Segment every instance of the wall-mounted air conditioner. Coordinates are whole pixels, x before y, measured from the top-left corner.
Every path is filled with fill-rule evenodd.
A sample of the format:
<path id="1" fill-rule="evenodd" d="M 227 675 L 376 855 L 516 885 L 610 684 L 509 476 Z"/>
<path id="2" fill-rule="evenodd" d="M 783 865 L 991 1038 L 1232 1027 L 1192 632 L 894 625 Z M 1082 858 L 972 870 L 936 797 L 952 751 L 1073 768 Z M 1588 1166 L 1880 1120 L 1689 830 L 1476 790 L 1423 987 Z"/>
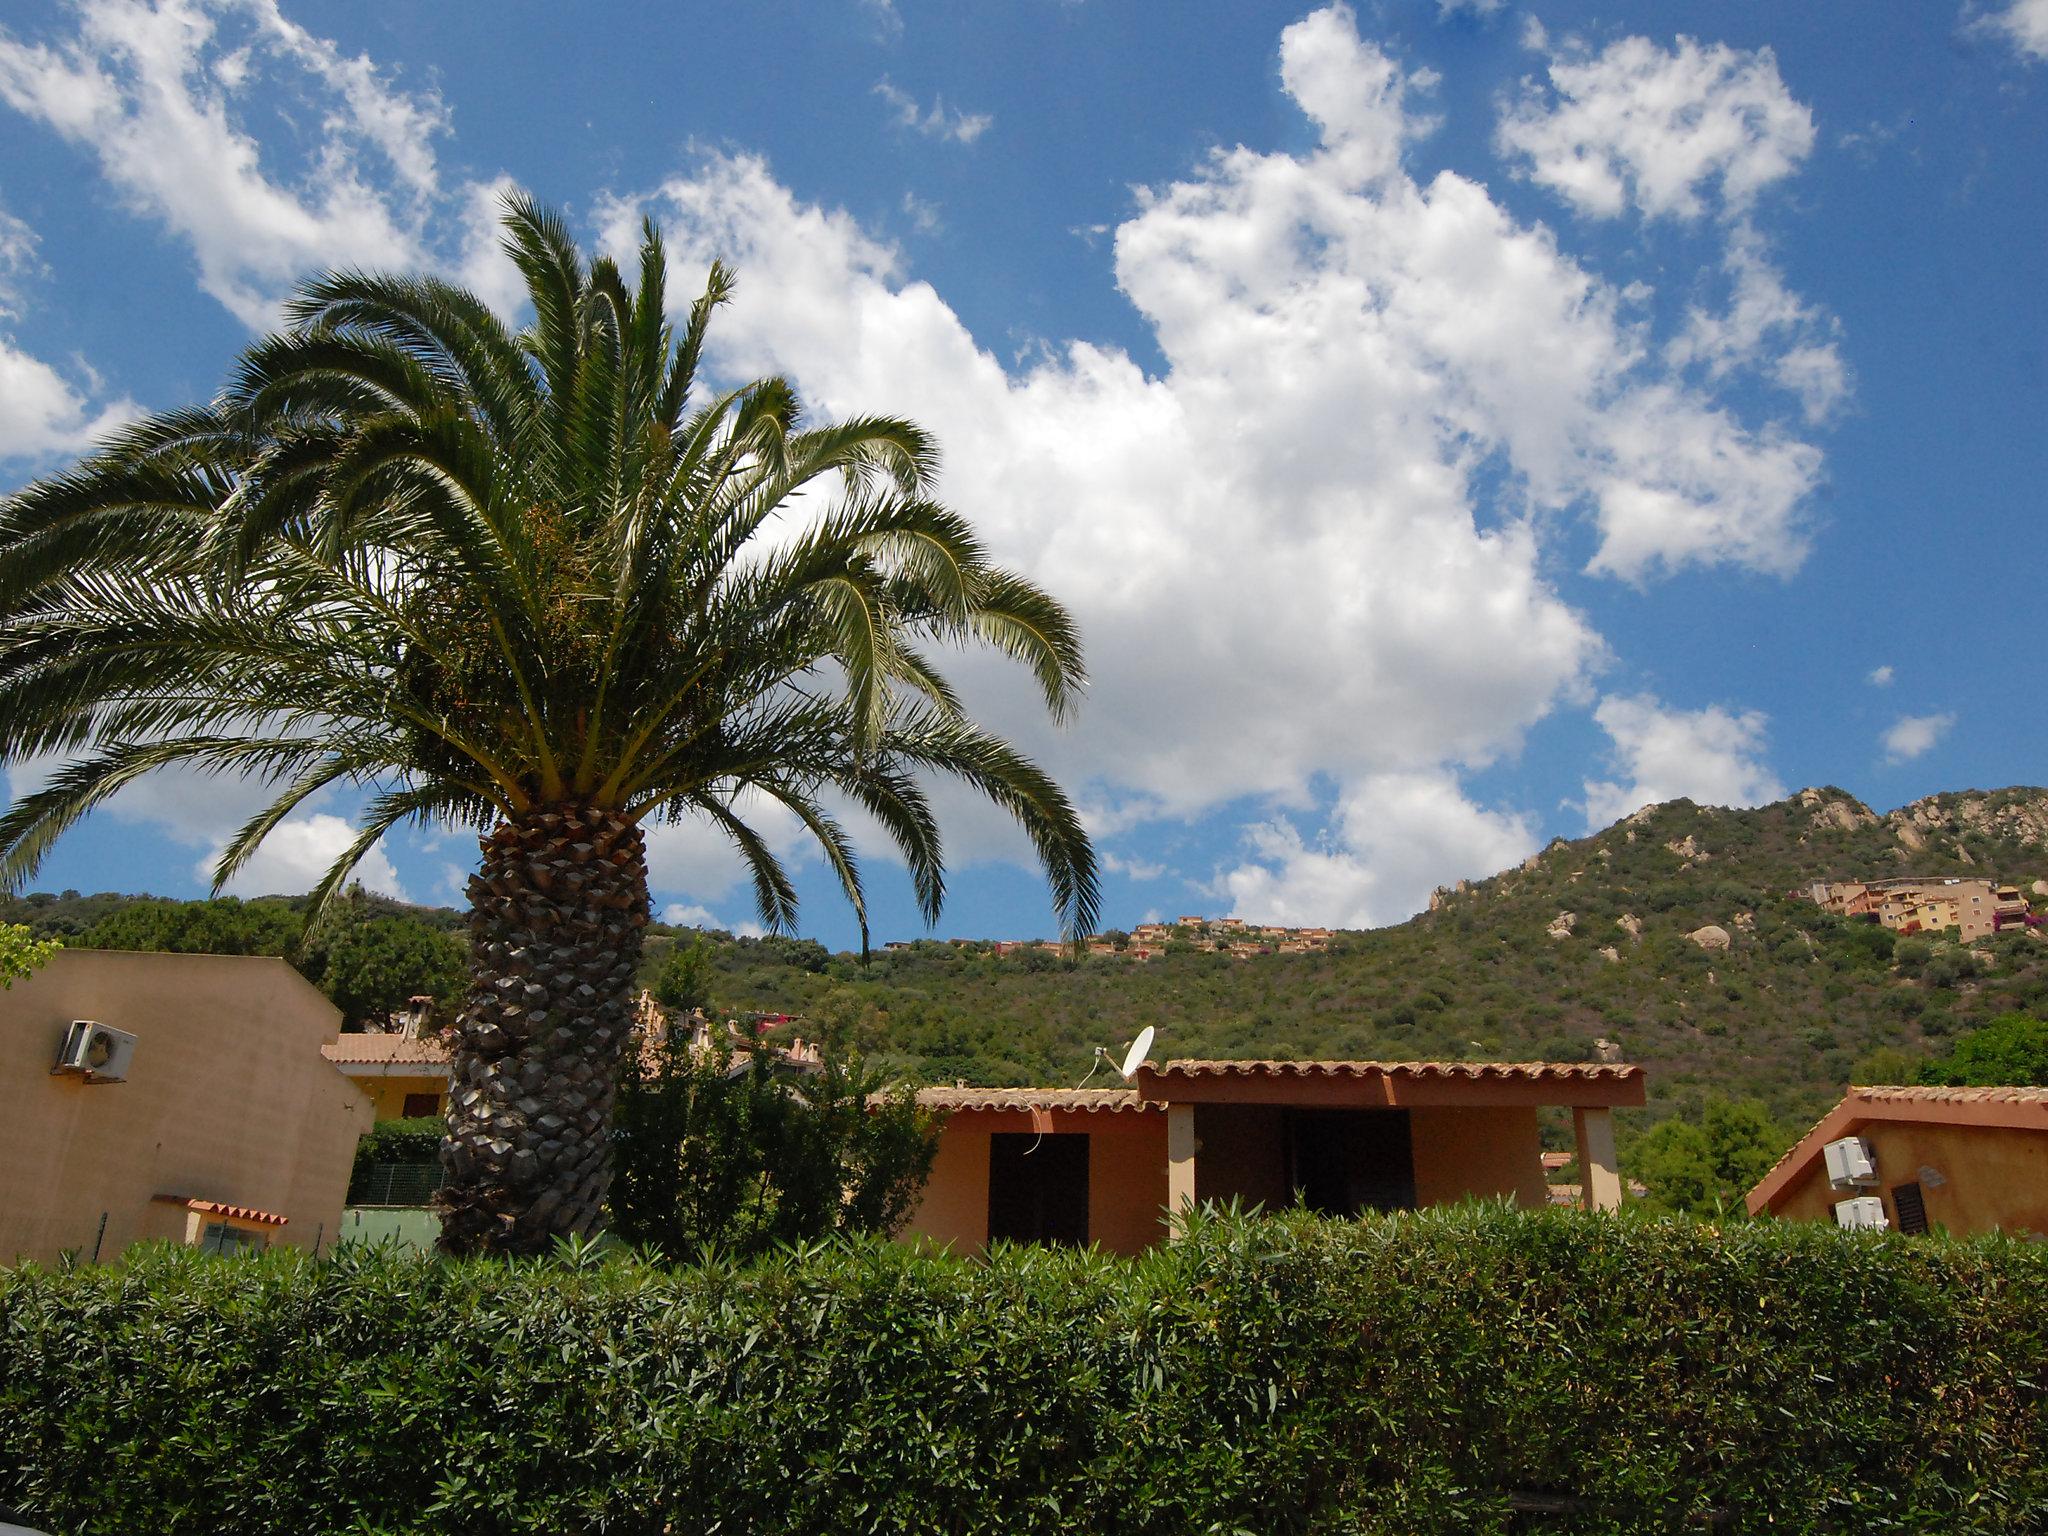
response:
<path id="1" fill-rule="evenodd" d="M 1874 1196 L 1864 1196 L 1840 1202 L 1832 1207 L 1838 1228 L 1850 1230 L 1884 1230 L 1888 1225 L 1881 1198 Z"/>
<path id="2" fill-rule="evenodd" d="M 1842 1190 L 1873 1186 L 1878 1182 L 1875 1154 L 1869 1142 L 1858 1137 L 1848 1137 L 1829 1143 L 1824 1149 L 1826 1168 L 1831 1188 Z"/>
<path id="3" fill-rule="evenodd" d="M 52 1074 L 79 1074 L 89 1082 L 117 1082 L 125 1079 L 135 1048 L 137 1036 L 91 1020 L 74 1020 L 67 1028 Z"/>

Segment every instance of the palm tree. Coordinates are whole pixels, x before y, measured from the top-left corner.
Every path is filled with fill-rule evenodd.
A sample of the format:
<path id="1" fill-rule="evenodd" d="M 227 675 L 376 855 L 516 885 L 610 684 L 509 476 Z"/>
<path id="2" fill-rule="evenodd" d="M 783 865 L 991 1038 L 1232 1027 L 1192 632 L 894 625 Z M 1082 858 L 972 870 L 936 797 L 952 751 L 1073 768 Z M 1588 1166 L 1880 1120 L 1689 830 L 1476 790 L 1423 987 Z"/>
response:
<path id="1" fill-rule="evenodd" d="M 369 788 L 356 839 L 314 890 L 315 916 L 382 836 L 406 822 L 479 830 L 482 865 L 470 881 L 472 982 L 459 1019 L 441 1207 L 444 1249 L 531 1251 L 595 1225 L 609 1183 L 608 1129 L 649 903 L 643 823 L 701 817 L 738 848 L 770 929 L 792 925 L 798 897 L 756 814 L 779 805 L 809 832 L 868 933 L 861 870 L 834 805 L 858 807 L 894 840 L 930 922 L 945 894 L 941 841 L 922 781 L 951 774 L 1010 812 L 1034 842 L 1067 934 L 1091 928 L 1098 902 L 1094 853 L 1073 806 L 1045 772 L 970 721 L 930 655 L 939 646 L 989 646 L 1025 664 L 1055 719 L 1068 715 L 1084 682 L 1077 635 L 1063 607 L 1022 577 L 991 564 L 966 521 L 930 498 L 937 453 L 925 431 L 885 416 L 805 426 L 793 388 L 779 377 L 708 395 L 696 380 L 708 326 L 732 279 L 718 264 L 678 331 L 665 315 L 665 251 L 647 224 L 633 286 L 611 259 L 583 260 L 560 217 L 517 198 L 506 206 L 504 247 L 525 278 L 534 319 L 515 332 L 470 292 L 433 279 L 346 272 L 304 282 L 279 333 L 253 344 L 217 401 L 133 424 L 79 465 L 0 502 L 0 758 L 58 755 L 66 764 L 0 818 L 0 887 L 18 888 L 63 829 L 135 778 L 165 767 L 249 776 L 267 785 L 266 802 L 224 846 L 213 875 L 223 885 L 293 810 L 330 785 Z"/>

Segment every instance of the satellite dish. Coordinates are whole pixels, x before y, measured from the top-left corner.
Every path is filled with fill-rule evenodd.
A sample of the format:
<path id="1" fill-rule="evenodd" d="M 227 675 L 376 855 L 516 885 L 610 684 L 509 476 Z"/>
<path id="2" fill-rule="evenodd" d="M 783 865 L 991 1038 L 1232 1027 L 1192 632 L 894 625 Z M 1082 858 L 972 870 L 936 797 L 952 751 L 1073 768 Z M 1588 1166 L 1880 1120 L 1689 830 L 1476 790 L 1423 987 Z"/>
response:
<path id="1" fill-rule="evenodd" d="M 1148 1025 L 1142 1029 L 1126 1053 L 1119 1069 L 1121 1076 L 1127 1080 L 1131 1079 L 1139 1067 L 1144 1063 L 1155 1038 L 1155 1028 Z"/>

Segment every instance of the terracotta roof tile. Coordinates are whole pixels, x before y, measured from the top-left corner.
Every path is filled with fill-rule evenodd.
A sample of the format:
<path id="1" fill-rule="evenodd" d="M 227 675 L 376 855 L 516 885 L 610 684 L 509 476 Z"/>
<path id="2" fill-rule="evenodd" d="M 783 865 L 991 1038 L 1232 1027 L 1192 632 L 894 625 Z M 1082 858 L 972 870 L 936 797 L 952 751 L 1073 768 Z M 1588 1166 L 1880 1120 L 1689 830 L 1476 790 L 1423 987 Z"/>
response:
<path id="1" fill-rule="evenodd" d="M 438 1041 L 417 1039 L 394 1034 L 344 1033 L 334 1042 L 322 1046 L 322 1054 L 328 1061 L 337 1065 L 389 1065 L 415 1063 L 426 1065 L 447 1065 L 451 1059 L 448 1049 Z"/>
<path id="2" fill-rule="evenodd" d="M 1877 1085 L 1852 1087 L 1849 1091 L 1850 1097 L 1870 1102 L 1997 1103 L 2048 1103 L 2048 1087 L 2030 1086 L 1970 1086 L 1966 1087 Z"/>
<path id="3" fill-rule="evenodd" d="M 1641 1076 L 1642 1067 L 1631 1064 L 1591 1063 L 1331 1060 L 1286 1061 L 1257 1059 L 1218 1060 L 1175 1059 L 1154 1070 L 1158 1077 L 1266 1076 L 1312 1078 L 1387 1076 L 1448 1079 L 1554 1081 L 1577 1080 L 1626 1080 Z"/>
<path id="4" fill-rule="evenodd" d="M 189 1211 L 219 1215 L 264 1225 L 282 1226 L 288 1223 L 289 1218 L 285 1215 L 268 1212 L 255 1208 L 173 1194 L 160 1194 L 153 1197 L 153 1201 L 179 1206 Z"/>
<path id="5" fill-rule="evenodd" d="M 1126 1088 L 1092 1089 L 949 1087 L 930 1087 L 918 1090 L 917 1101 L 921 1107 L 942 1111 L 977 1110 L 1024 1111 L 1043 1109 L 1100 1112 L 1163 1110 L 1164 1105 L 1142 1101 L 1135 1090 Z"/>

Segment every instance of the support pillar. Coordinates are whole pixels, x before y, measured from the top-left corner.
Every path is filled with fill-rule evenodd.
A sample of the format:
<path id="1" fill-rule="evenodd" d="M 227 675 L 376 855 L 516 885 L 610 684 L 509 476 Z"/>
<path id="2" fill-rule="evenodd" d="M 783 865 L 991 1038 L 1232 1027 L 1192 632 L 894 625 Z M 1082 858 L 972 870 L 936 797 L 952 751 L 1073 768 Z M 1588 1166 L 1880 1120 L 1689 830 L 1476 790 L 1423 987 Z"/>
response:
<path id="1" fill-rule="evenodd" d="M 1611 1108 L 1599 1107 L 1575 1107 L 1573 1114 L 1577 1158 L 1580 1172 L 1582 1206 L 1588 1210 L 1616 1210 L 1620 1207 L 1622 1194 L 1615 1147 Z"/>
<path id="2" fill-rule="evenodd" d="M 1167 1215 L 1171 1218 L 1192 1211 L 1196 1202 L 1196 1168 L 1195 1105 L 1186 1103 L 1168 1103 L 1167 1109 L 1168 1198 Z"/>

